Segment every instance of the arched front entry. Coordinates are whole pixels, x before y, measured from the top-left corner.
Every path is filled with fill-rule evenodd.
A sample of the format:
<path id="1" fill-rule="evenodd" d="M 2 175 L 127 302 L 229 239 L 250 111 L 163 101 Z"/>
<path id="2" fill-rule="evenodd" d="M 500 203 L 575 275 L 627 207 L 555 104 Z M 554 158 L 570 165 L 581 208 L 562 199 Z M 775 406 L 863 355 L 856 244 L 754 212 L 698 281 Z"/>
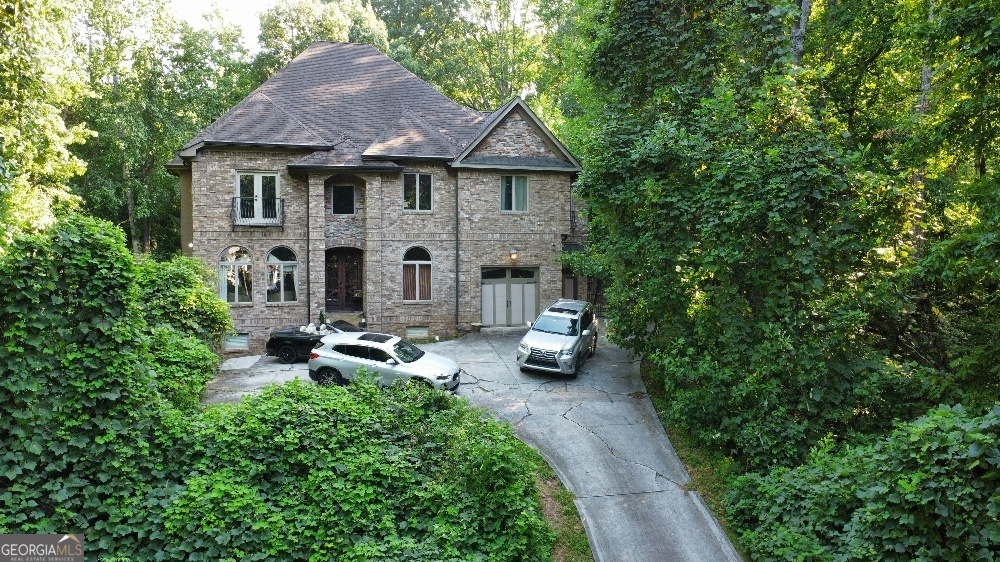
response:
<path id="1" fill-rule="evenodd" d="M 339 247 L 326 250 L 326 277 L 325 304 L 327 312 L 358 311 L 363 310 L 364 295 L 363 280 L 363 251 L 355 248 Z"/>

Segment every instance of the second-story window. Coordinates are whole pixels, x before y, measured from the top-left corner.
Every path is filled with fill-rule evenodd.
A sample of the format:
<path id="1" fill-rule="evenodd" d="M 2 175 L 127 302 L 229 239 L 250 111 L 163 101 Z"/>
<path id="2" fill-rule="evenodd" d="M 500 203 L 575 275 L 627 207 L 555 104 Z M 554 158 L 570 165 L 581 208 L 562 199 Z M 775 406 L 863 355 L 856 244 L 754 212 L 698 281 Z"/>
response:
<path id="1" fill-rule="evenodd" d="M 404 209 L 409 210 L 432 211 L 432 176 L 429 174 L 405 173 L 404 178 L 403 197 Z"/>
<path id="2" fill-rule="evenodd" d="M 238 178 L 237 207 L 240 221 L 248 224 L 265 223 L 279 220 L 278 207 L 279 207 L 277 173 L 240 172 Z"/>
<path id="3" fill-rule="evenodd" d="M 526 176 L 502 176 L 501 181 L 501 211 L 524 212 L 528 211 L 528 182 Z"/>
<path id="4" fill-rule="evenodd" d="M 331 187 L 331 210 L 333 215 L 351 215 L 355 214 L 355 202 L 354 187 L 349 185 L 336 185 Z"/>

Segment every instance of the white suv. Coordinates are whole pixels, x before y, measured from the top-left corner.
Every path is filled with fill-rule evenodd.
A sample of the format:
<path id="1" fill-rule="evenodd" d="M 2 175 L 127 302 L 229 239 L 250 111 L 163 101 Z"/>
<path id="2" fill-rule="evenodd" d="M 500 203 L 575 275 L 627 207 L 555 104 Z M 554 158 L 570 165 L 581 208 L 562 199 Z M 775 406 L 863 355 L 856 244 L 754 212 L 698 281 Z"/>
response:
<path id="1" fill-rule="evenodd" d="M 580 364 L 595 353 L 598 339 L 598 320 L 590 303 L 584 301 L 561 299 L 542 312 L 518 345 L 517 356 L 517 363 L 522 370 L 529 369 L 567 374 L 575 377 Z"/>
<path id="2" fill-rule="evenodd" d="M 455 391 L 460 383 L 462 370 L 459 365 L 447 358 L 421 350 L 407 340 L 392 335 L 366 332 L 345 332 L 324 336 L 317 347 L 312 350 L 308 364 L 310 378 L 321 384 L 345 384 L 352 380 L 358 368 L 363 367 L 378 374 L 378 382 L 387 387 L 397 379 L 417 381 L 437 389 Z"/>

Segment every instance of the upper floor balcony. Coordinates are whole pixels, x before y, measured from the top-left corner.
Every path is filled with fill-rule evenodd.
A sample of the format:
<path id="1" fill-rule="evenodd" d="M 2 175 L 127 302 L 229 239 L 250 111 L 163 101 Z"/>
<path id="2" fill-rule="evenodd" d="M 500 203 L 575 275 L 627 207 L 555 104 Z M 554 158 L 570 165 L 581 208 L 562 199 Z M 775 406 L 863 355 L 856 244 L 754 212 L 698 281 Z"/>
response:
<path id="1" fill-rule="evenodd" d="M 233 227 L 240 226 L 263 227 L 283 227 L 285 218 L 284 205 L 284 199 L 280 198 L 256 197 L 233 197 L 232 202 L 231 215 Z"/>

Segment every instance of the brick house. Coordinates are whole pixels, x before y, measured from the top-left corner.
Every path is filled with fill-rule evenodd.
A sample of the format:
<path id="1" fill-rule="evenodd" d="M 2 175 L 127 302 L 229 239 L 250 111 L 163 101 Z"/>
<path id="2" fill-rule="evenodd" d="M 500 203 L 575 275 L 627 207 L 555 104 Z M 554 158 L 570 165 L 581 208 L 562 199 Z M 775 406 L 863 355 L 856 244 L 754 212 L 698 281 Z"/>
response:
<path id="1" fill-rule="evenodd" d="M 570 190 L 580 164 L 519 98 L 488 114 L 462 107 L 369 45 L 317 42 L 180 149 L 167 168 L 180 179 L 182 250 L 219 272 L 219 295 L 229 303 L 239 337 L 236 346 L 260 350 L 272 328 L 316 322 L 321 310 L 327 318 L 344 318 L 357 324 L 363 316 L 369 328 L 419 339 L 471 329 L 474 325 L 524 325 L 546 305 L 563 296 L 584 298 L 585 286 L 563 270 L 559 257 L 565 246 L 577 245 L 581 234 Z"/>

